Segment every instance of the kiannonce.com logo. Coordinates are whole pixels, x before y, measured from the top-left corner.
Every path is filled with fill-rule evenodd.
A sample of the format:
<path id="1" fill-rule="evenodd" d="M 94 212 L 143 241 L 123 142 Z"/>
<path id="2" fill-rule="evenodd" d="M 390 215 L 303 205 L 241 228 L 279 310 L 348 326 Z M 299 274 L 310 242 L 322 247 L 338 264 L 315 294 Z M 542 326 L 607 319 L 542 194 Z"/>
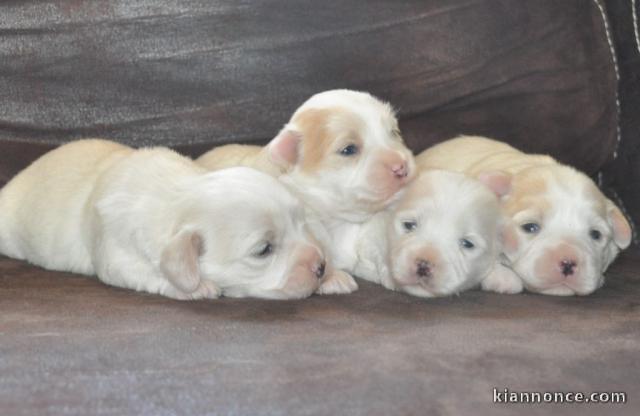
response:
<path id="1" fill-rule="evenodd" d="M 523 391 L 513 391 L 506 388 L 503 389 L 493 388 L 493 402 L 506 404 L 513 403 L 529 403 L 533 404 L 548 403 L 590 403 L 613 404 L 626 404 L 628 395 L 624 392 L 592 392 L 588 393 L 580 392 L 545 392 Z"/>

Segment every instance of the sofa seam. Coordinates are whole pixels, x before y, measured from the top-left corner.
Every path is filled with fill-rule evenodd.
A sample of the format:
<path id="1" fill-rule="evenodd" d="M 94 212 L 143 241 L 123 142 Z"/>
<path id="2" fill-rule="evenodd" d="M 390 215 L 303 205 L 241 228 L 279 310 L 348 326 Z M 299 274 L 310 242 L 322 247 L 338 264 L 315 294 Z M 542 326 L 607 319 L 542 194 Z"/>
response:
<path id="1" fill-rule="evenodd" d="M 636 1 L 638 0 L 631 0 L 631 9 L 634 32 L 634 36 L 636 45 L 637 52 L 640 53 L 640 30 L 638 24 L 637 8 Z"/>
<path id="2" fill-rule="evenodd" d="M 612 37 L 610 28 L 605 9 L 599 0 L 594 0 L 601 16 L 610 53 L 616 79 L 615 99 L 616 107 L 616 144 L 613 153 L 613 162 L 617 159 L 621 142 L 621 133 L 620 124 L 621 108 L 619 94 L 620 76 L 616 52 Z M 613 187 L 608 187 L 616 203 L 629 223 L 632 231 L 632 240 L 634 244 L 638 244 L 637 230 L 633 219 L 629 214 L 622 199 L 618 194 Z M 635 12 L 635 0 L 631 0 L 634 24 L 636 44 L 640 51 L 640 37 L 637 30 L 637 16 Z M 597 175 L 599 187 L 603 187 L 604 184 L 602 168 Z"/>
<path id="3" fill-rule="evenodd" d="M 614 68 L 616 83 L 615 95 L 616 111 L 616 144 L 613 153 L 613 160 L 616 160 L 618 156 L 618 152 L 621 140 L 620 121 L 620 115 L 621 109 L 619 97 L 619 87 L 620 79 L 618 63 L 615 48 L 611 34 L 610 27 L 604 7 L 599 0 L 593 0 L 600 12 L 611 57 Z"/>

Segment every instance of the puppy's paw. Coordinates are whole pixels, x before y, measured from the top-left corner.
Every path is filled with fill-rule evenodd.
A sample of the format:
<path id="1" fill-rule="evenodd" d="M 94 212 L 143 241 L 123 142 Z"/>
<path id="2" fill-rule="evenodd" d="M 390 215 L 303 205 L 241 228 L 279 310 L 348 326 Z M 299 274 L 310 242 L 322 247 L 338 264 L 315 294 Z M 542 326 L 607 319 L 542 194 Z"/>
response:
<path id="1" fill-rule="evenodd" d="M 159 294 L 173 299 L 182 300 L 212 299 L 217 298 L 221 296 L 221 291 L 211 280 L 201 279 L 197 287 L 193 292 L 189 293 L 184 292 L 176 288 L 170 284 Z"/>
<path id="2" fill-rule="evenodd" d="M 215 299 L 221 296 L 221 291 L 214 282 L 206 279 L 201 279 L 199 285 L 194 292 L 190 293 L 189 296 L 190 299 Z"/>
<path id="3" fill-rule="evenodd" d="M 523 288 L 522 280 L 511 270 L 501 264 L 497 264 L 489 275 L 482 281 L 481 286 L 483 290 L 506 294 L 514 294 L 522 292 Z"/>
<path id="4" fill-rule="evenodd" d="M 387 289 L 396 291 L 400 289 L 400 288 L 391 277 L 382 277 L 379 283 Z"/>
<path id="5" fill-rule="evenodd" d="M 358 286 L 354 278 L 346 272 L 339 270 L 335 270 L 328 276 L 325 279 L 315 293 L 322 295 L 335 294 L 346 294 L 351 293 L 358 289 Z"/>

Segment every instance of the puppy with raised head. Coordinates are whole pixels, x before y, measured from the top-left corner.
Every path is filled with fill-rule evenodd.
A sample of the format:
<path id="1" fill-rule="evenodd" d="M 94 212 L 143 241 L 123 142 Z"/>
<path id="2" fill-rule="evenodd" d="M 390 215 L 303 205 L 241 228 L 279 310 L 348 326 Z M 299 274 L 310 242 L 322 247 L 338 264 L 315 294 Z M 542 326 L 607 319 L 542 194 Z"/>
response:
<path id="1" fill-rule="evenodd" d="M 50 269 L 98 276 L 104 282 L 111 285 L 159 294 L 177 299 L 215 298 L 219 296 L 277 298 L 302 298 L 314 293 L 326 278 L 324 254 L 305 226 L 303 206 L 278 180 L 255 170 L 242 167 L 209 172 L 192 161 L 164 148 L 135 150 L 119 144 L 102 140 L 82 140 L 62 146 L 44 155 L 10 181 L 0 192 L 0 253 Z"/>
<path id="2" fill-rule="evenodd" d="M 466 136 L 446 141 L 426 150 L 416 158 L 420 168 L 445 168 L 473 175 L 499 171 L 511 175 L 510 190 L 501 203 L 506 225 L 502 238 L 503 250 L 501 264 L 491 278 L 483 282 L 484 289 L 515 294 L 525 289 L 535 292 L 552 295 L 588 295 L 604 284 L 604 272 L 620 250 L 629 246 L 632 235 L 630 226 L 619 208 L 602 194 L 593 181 L 584 174 L 547 156 L 526 154 L 504 143 L 481 137 Z"/>
<path id="3" fill-rule="evenodd" d="M 492 271 L 500 248 L 497 238 L 500 232 L 500 214 L 498 198 L 494 191 L 477 180 L 458 173 L 440 170 L 423 171 L 408 187 L 406 192 L 394 207 L 377 215 L 362 228 L 360 234 L 353 236 L 354 262 L 349 269 L 357 276 L 381 284 L 390 289 L 403 291 L 416 296 L 430 297 L 451 295 L 478 286 Z M 496 178 L 484 177 L 488 184 L 496 183 Z"/>
<path id="4" fill-rule="evenodd" d="M 197 159 L 198 163 L 212 170 L 233 165 L 244 165 L 258 168 L 278 176 L 304 203 L 311 229 L 328 253 L 329 260 L 336 268 L 346 270 L 353 261 L 352 250 L 348 243 L 364 223 L 398 199 L 403 189 L 415 176 L 415 168 L 412 154 L 404 145 L 393 109 L 387 104 L 367 93 L 348 90 L 331 90 L 314 95 L 299 107 L 278 135 L 265 147 L 233 145 L 217 148 Z M 323 285 L 321 290 L 326 292 L 345 293 L 355 290 L 358 284 L 345 272 L 341 279 L 334 279 L 334 285 Z"/>

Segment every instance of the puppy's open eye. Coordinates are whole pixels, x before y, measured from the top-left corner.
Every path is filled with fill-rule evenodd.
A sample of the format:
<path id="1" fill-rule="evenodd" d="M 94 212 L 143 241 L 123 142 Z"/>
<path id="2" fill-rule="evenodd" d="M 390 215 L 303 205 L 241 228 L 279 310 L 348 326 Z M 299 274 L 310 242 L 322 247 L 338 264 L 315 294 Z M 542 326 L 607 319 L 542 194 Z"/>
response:
<path id="1" fill-rule="evenodd" d="M 595 241 L 597 241 L 601 240 L 602 236 L 601 232 L 595 229 L 591 229 L 589 232 L 589 236 Z"/>
<path id="2" fill-rule="evenodd" d="M 357 154 L 359 150 L 357 145 L 353 144 L 349 144 L 343 148 L 339 151 L 339 154 L 343 156 L 352 156 Z"/>
<path id="3" fill-rule="evenodd" d="M 464 238 L 460 240 L 460 246 L 465 249 L 471 250 L 471 249 L 475 248 L 475 245 L 469 240 Z"/>
<path id="4" fill-rule="evenodd" d="M 537 234 L 540 230 L 540 225 L 536 223 L 526 223 L 521 226 L 522 230 L 529 234 Z"/>
<path id="5" fill-rule="evenodd" d="M 411 232 L 415 230 L 417 227 L 417 222 L 415 221 L 403 221 L 402 224 L 403 229 L 407 232 Z"/>
<path id="6" fill-rule="evenodd" d="M 269 242 L 267 242 L 263 245 L 262 245 L 254 255 L 255 257 L 262 258 L 269 256 L 273 251 L 273 245 Z"/>

